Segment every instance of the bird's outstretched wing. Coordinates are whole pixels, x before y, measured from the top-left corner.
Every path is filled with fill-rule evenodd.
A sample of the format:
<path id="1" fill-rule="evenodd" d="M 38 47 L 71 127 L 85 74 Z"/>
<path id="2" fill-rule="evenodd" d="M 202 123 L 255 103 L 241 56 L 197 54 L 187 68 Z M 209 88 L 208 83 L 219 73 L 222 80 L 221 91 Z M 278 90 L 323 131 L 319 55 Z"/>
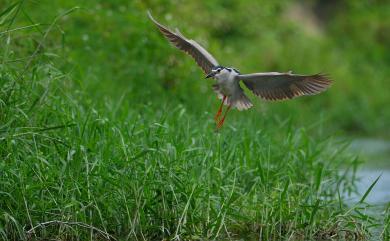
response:
<path id="1" fill-rule="evenodd" d="M 210 73 L 213 67 L 218 66 L 218 63 L 212 55 L 195 41 L 187 39 L 176 29 L 176 32 L 173 32 L 166 27 L 156 21 L 151 15 L 148 10 L 148 15 L 151 20 L 156 24 L 160 31 L 174 46 L 192 56 L 200 67 L 201 67 L 206 74 Z"/>
<path id="2" fill-rule="evenodd" d="M 270 73 L 258 73 L 242 75 L 239 75 L 238 78 L 243 81 L 246 86 L 256 95 L 261 97 L 267 100 L 278 100 L 291 99 L 295 97 L 306 95 L 314 95 L 324 91 L 329 88 L 332 82 L 327 76 L 322 74 L 308 75 L 299 75 L 288 73 L 268 72 Z"/>

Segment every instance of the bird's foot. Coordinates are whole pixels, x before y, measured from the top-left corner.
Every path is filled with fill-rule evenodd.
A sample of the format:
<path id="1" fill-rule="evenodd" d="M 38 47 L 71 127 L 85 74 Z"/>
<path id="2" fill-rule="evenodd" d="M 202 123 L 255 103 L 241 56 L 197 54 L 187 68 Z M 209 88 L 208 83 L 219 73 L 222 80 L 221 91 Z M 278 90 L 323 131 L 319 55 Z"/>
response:
<path id="1" fill-rule="evenodd" d="M 225 113 L 222 119 L 218 122 L 216 127 L 218 128 L 216 129 L 220 129 L 223 125 L 226 117 L 228 113 L 231 108 L 231 105 L 229 105 L 226 111 L 225 112 Z"/>
<path id="2" fill-rule="evenodd" d="M 219 109 L 214 118 L 215 122 L 217 122 L 218 121 L 220 116 L 221 116 L 222 112 L 222 109 Z"/>
<path id="3" fill-rule="evenodd" d="M 223 126 L 225 119 L 225 117 L 224 117 L 218 122 L 216 128 L 217 126 L 217 130 L 218 130 Z"/>
<path id="4" fill-rule="evenodd" d="M 224 103 L 226 99 L 226 96 L 223 96 L 222 102 L 214 118 L 214 120 L 217 122 L 218 121 L 220 116 L 221 116 Z"/>

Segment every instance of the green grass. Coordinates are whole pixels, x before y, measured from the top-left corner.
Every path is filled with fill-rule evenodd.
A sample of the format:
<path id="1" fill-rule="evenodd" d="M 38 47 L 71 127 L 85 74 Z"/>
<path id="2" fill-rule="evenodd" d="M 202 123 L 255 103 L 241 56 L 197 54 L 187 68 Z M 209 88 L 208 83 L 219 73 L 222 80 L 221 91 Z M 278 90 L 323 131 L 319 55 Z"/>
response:
<path id="1" fill-rule="evenodd" d="M 383 135 L 390 111 L 382 108 L 389 97 L 382 86 L 389 71 L 381 61 L 386 58 L 382 34 L 374 41 L 378 29 L 386 28 L 386 23 L 376 22 L 389 6 L 375 6 L 365 13 L 362 6 L 352 4 L 346 16 L 338 15 L 325 27 L 326 34 L 312 36 L 299 26 L 281 17 L 288 4 L 265 2 L 249 5 L 249 1 L 211 1 L 207 3 L 196 2 L 176 5 L 171 1 L 156 1 L 150 4 L 139 1 L 87 1 L 40 1 L 7 1 L 0 11 L 0 239 L 9 240 L 88 240 L 105 239 L 106 233 L 119 240 L 205 239 L 294 240 L 335 237 L 365 239 L 376 225 L 383 225 L 383 240 L 388 237 L 387 226 L 365 213 L 371 207 L 363 202 L 350 206 L 344 199 L 347 193 L 353 191 L 353 175 L 360 162 L 345 151 L 347 144 L 339 141 L 336 133 Z M 327 71 L 336 81 L 332 89 L 323 95 L 274 104 L 255 101 L 257 107 L 247 112 L 231 112 L 223 130 L 215 133 L 213 117 L 218 105 L 210 87 L 192 61 L 169 46 L 145 16 L 149 7 L 159 19 L 170 25 L 181 26 L 184 32 L 197 37 L 218 56 L 226 56 L 224 61 L 233 63 L 243 71 L 293 70 L 304 72 Z M 364 35 L 357 31 L 356 19 L 364 24 L 369 19 L 379 25 L 371 26 L 373 33 Z M 350 31 L 353 37 L 345 48 L 344 27 Z M 226 15 L 233 7 L 240 9 L 231 14 L 238 23 L 230 22 Z M 245 21 L 253 21 L 242 33 L 240 28 Z M 164 12 L 172 12 L 172 21 L 163 18 Z M 371 46 L 371 50 L 353 48 L 362 44 Z M 189 13 L 203 8 L 202 14 L 193 16 Z M 240 59 L 233 58 L 238 50 L 243 53 Z M 241 14 L 250 7 L 251 16 Z M 228 23 L 233 26 L 229 29 L 219 28 Z M 377 94 L 366 93 L 370 88 Z M 378 108 L 384 113 L 378 117 Z M 365 18 L 363 13 L 373 15 Z"/>
<path id="2" fill-rule="evenodd" d="M 91 225 L 123 239 L 156 239 L 180 237 L 185 239 L 235 237 L 246 235 L 253 237 L 260 235 L 266 240 L 290 236 L 297 238 L 326 235 L 342 227 L 360 234 L 365 231 L 359 219 L 344 214 L 348 209 L 338 200 L 337 191 L 340 186 L 351 186 L 347 177 L 339 175 L 340 166 L 356 165 L 351 158 L 341 155 L 343 144 L 338 147 L 328 140 L 312 140 L 304 129 L 295 129 L 290 122 L 279 123 L 279 129 L 271 130 L 275 125 L 259 119 L 263 129 L 254 131 L 246 127 L 254 125 L 249 121 L 226 127 L 227 131 L 215 134 L 209 112 L 199 116 L 191 114 L 182 106 L 166 107 L 156 113 L 153 104 L 142 106 L 142 110 L 131 110 L 126 105 L 89 108 L 87 96 L 68 96 L 60 74 L 49 77 L 52 67 L 47 66 L 35 72 L 41 81 L 34 81 L 29 89 L 19 86 L 6 105 L 2 121 L 14 127 L 2 127 L 2 145 L 2 210 L 3 238 L 22 239 L 26 235 L 20 230 L 27 230 L 38 223 L 52 220 L 75 221 Z M 83 239 L 90 235 L 87 230 L 55 226 L 36 233 L 40 237 L 65 237 L 74 235 Z M 23 103 L 16 101 L 23 96 Z"/>

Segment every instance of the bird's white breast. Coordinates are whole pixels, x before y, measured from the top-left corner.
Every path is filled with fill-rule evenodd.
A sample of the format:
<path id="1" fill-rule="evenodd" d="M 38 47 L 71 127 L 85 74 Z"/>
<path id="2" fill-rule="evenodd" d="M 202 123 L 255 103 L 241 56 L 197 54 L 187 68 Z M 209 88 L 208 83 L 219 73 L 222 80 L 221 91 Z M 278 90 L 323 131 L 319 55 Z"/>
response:
<path id="1" fill-rule="evenodd" d="M 238 74 L 234 71 L 229 71 L 225 69 L 223 70 L 222 70 L 220 74 L 216 76 L 217 82 L 217 83 L 220 87 L 220 89 L 224 95 L 229 96 L 233 95 L 239 91 L 241 90 L 239 86 L 239 83 L 237 78 L 236 77 Z"/>

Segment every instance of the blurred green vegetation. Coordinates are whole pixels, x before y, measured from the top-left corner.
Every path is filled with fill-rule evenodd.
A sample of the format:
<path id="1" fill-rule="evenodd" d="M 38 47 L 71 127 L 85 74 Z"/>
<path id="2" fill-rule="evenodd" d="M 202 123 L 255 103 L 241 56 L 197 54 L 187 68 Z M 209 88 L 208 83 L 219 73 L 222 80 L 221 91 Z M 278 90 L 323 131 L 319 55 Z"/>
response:
<path id="1" fill-rule="evenodd" d="M 78 221 L 92 225 L 123 239 L 157 239 L 181 237 L 185 239 L 244 237 L 259 237 L 264 240 L 278 240 L 282 237 L 305 238 L 324 238 L 334 235 L 363 237 L 369 235 L 371 226 L 382 225 L 363 212 L 370 207 L 361 202 L 351 208 L 345 205 L 342 194 L 353 189 L 351 172 L 357 168 L 358 161 L 344 152 L 345 144 L 334 140 L 332 136 L 356 135 L 389 137 L 390 109 L 389 81 L 390 63 L 390 23 L 388 16 L 390 5 L 387 1 L 270 1 L 228 0 L 194 1 L 168 0 L 146 1 L 137 0 L 87 1 L 64 0 L 18 1 L 2 0 L 0 4 L 0 171 L 1 237 L 8 240 L 27 239 L 26 231 L 37 223 L 51 220 Z M 236 67 L 242 72 L 283 71 L 292 70 L 297 73 L 327 73 L 335 80 L 332 88 L 319 96 L 305 97 L 285 102 L 266 102 L 253 98 L 255 107 L 245 112 L 232 111 L 221 133 L 214 133 L 213 115 L 219 104 L 211 88 L 212 81 L 204 80 L 204 75 L 192 59 L 169 45 L 145 15 L 150 9 L 155 18 L 171 28 L 178 27 L 185 36 L 197 40 L 215 56 L 221 64 Z M 76 237 L 51 227 L 40 229 L 38 236 L 71 239 Z M 76 228 L 69 231 L 77 236 L 93 239 L 93 235 Z M 347 169 L 343 176 L 338 170 Z M 383 230 L 383 239 L 389 230 Z"/>
<path id="2" fill-rule="evenodd" d="M 389 87 L 389 62 L 390 22 L 387 17 L 390 7 L 384 2 L 366 1 L 334 1 L 333 6 L 325 1 L 298 2 L 290 1 L 213 1 L 134 1 L 53 1 L 27 2 L 17 24 L 27 24 L 31 21 L 49 24 L 61 12 L 75 6 L 81 6 L 79 10 L 59 23 L 60 28 L 51 32 L 50 38 L 58 53 L 67 58 L 62 67 L 65 73 L 72 72 L 72 78 L 78 79 L 84 90 L 101 97 L 126 96 L 124 104 L 131 106 L 150 102 L 160 104 L 182 104 L 195 112 L 213 111 L 218 104 L 210 87 L 210 81 L 203 80 L 203 75 L 191 58 L 170 46 L 146 17 L 146 12 L 149 8 L 156 18 L 171 28 L 178 27 L 187 37 L 196 39 L 220 60 L 221 64 L 234 66 L 243 72 L 274 71 L 293 71 L 299 73 L 327 72 L 334 80 L 334 85 L 328 92 L 316 97 L 306 97 L 287 102 L 271 103 L 255 100 L 256 108 L 244 114 L 240 113 L 240 118 L 268 118 L 273 115 L 281 119 L 291 118 L 304 127 L 311 123 L 323 122 L 330 131 L 340 131 L 358 135 L 388 135 L 388 124 L 390 120 L 390 109 L 385 106 L 390 102 Z M 17 35 L 30 34 L 27 30 Z"/>

